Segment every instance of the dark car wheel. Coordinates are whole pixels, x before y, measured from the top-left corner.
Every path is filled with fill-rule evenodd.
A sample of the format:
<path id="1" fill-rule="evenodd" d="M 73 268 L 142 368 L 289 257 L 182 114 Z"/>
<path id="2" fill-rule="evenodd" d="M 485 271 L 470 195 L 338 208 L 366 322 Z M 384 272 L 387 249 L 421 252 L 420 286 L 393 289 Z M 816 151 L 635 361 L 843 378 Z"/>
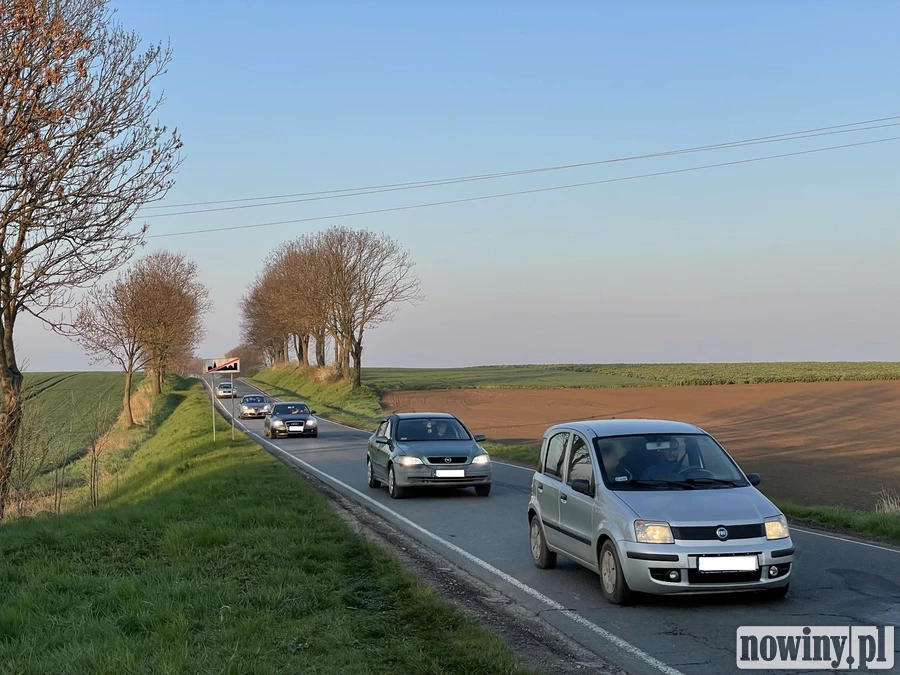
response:
<path id="1" fill-rule="evenodd" d="M 373 489 L 380 488 L 381 482 L 375 478 L 374 473 L 371 462 L 371 460 L 367 458 L 367 472 L 368 486 Z"/>
<path id="2" fill-rule="evenodd" d="M 390 466 L 388 480 L 388 490 L 392 499 L 400 499 L 404 497 L 406 492 L 405 490 L 397 485 L 395 477 L 395 473 L 393 465 Z"/>
<path id="3" fill-rule="evenodd" d="M 601 592 L 610 603 L 618 605 L 626 605 L 631 601 L 632 593 L 625 580 L 622 568 L 615 547 L 611 541 L 607 540 L 600 549 L 599 562 L 601 585 Z"/>
<path id="4" fill-rule="evenodd" d="M 557 554 L 549 549 L 546 544 L 542 527 L 539 519 L 536 515 L 532 517 L 530 524 L 530 540 L 533 559 L 536 566 L 540 569 L 551 569 L 556 566 L 557 558 Z"/>

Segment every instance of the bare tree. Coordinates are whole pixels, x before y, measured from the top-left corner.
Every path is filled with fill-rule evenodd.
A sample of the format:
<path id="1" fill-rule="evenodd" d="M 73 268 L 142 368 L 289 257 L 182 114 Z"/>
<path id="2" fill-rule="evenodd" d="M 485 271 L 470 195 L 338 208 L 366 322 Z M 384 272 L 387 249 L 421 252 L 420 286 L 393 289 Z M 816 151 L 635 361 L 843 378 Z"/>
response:
<path id="1" fill-rule="evenodd" d="M 254 345 L 246 344 L 242 344 L 228 351 L 225 356 L 231 358 L 235 357 L 241 359 L 241 368 L 242 372 L 251 377 L 265 367 L 265 359 L 262 351 Z"/>
<path id="2" fill-rule="evenodd" d="M 22 376 L 14 349 L 14 327 L 19 314 L 24 310 L 58 330 L 62 321 L 48 318 L 53 309 L 71 306 L 74 289 L 86 286 L 128 261 L 145 233 L 128 229 L 139 207 L 166 194 L 178 163 L 179 137 L 152 120 L 163 99 L 151 99 L 150 87 L 170 62 L 170 50 L 154 45 L 140 52 L 140 38 L 114 23 L 106 0 L 0 0 L 0 387 L 3 391 L 0 418 L 0 519 L 5 513 L 17 436 L 22 416 Z"/>
<path id="3" fill-rule="evenodd" d="M 242 339 L 245 343 L 253 345 L 263 351 L 272 363 L 285 362 L 289 360 L 289 355 L 291 328 L 285 316 L 290 308 L 285 305 L 288 301 L 284 287 L 279 284 L 277 278 L 268 270 L 258 275 L 240 302 Z"/>
<path id="4" fill-rule="evenodd" d="M 113 282 L 93 289 L 83 301 L 75 322 L 75 331 L 80 342 L 95 363 L 105 362 L 118 364 L 126 374 L 124 394 L 125 424 L 129 428 L 135 425 L 131 403 L 133 374 L 146 366 L 148 355 L 142 348 L 142 339 L 147 317 L 142 314 L 130 273 L 125 273 Z"/>
<path id="5" fill-rule="evenodd" d="M 23 407 L 22 422 L 17 438 L 12 471 L 10 477 L 11 488 L 16 509 L 20 516 L 25 514 L 25 510 L 32 493 L 35 480 L 49 468 L 52 451 L 59 432 L 52 424 L 48 424 L 49 420 L 44 414 L 40 399 L 35 396 L 27 397 Z"/>
<path id="6" fill-rule="evenodd" d="M 341 343 L 342 370 L 345 377 L 349 375 L 351 355 L 353 359 L 352 383 L 354 388 L 361 387 L 361 370 L 364 330 L 392 320 L 398 304 L 405 302 L 416 304 L 423 298 L 409 253 L 401 249 L 400 244 L 386 235 L 377 235 L 366 230 L 353 230 L 341 227 L 333 227 L 318 236 L 316 249 L 319 259 L 316 271 L 322 281 L 329 304 L 328 319 L 332 333 Z"/>
<path id="7" fill-rule="evenodd" d="M 183 365 L 189 363 L 206 332 L 202 316 L 212 308 L 207 287 L 197 279 L 199 271 L 197 265 L 183 254 L 160 250 L 139 259 L 130 273 L 134 288 L 136 312 L 142 317 L 140 342 L 141 348 L 147 355 L 147 368 L 153 380 L 153 392 L 160 393 L 165 373 L 178 362 Z"/>
<path id="8" fill-rule="evenodd" d="M 108 398 L 102 397 L 83 415 L 83 426 L 87 440 L 87 451 L 89 463 L 89 485 L 91 505 L 96 508 L 99 504 L 100 466 L 101 458 L 109 443 L 109 433 L 116 420 L 116 411 Z"/>

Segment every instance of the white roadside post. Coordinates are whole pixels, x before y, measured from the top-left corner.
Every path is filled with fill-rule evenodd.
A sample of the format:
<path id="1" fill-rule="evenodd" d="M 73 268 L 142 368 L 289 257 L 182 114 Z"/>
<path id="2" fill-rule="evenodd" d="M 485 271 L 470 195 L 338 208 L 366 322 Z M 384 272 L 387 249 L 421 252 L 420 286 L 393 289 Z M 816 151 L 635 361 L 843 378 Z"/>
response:
<path id="1" fill-rule="evenodd" d="M 234 393 L 234 373 L 240 373 L 240 359 L 223 357 L 215 359 L 205 359 L 205 370 L 211 377 L 211 396 L 213 416 L 213 439 L 216 440 L 215 413 L 215 403 L 217 396 L 214 388 L 212 385 L 216 372 L 228 372 L 230 375 L 231 386 L 232 414 L 232 440 L 235 440 L 235 425 L 234 416 L 235 412 Z"/>
<path id="2" fill-rule="evenodd" d="M 215 393 L 215 385 L 214 387 L 215 378 L 214 374 L 210 374 L 210 385 L 211 405 L 212 417 L 213 439 L 215 442 L 216 438 L 216 424 L 215 401 L 216 394 Z"/>

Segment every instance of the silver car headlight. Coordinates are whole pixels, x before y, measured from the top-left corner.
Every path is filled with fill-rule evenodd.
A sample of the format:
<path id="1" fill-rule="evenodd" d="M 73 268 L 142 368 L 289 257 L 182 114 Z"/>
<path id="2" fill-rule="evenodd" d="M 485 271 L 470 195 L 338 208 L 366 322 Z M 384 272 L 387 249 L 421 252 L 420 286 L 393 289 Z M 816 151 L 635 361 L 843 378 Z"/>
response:
<path id="1" fill-rule="evenodd" d="M 282 427 L 284 426 L 284 422 L 280 420 L 276 420 L 272 422 L 272 426 L 277 427 Z"/>
<path id="2" fill-rule="evenodd" d="M 768 540 L 775 540 L 787 538 L 789 537 L 789 529 L 787 521 L 784 515 L 780 515 L 765 521 L 766 536 Z"/>
<path id="3" fill-rule="evenodd" d="M 669 524 L 665 522 L 656 522 L 637 520 L 634 523 L 636 541 L 640 543 L 657 544 L 671 544 L 675 542 Z"/>
<path id="4" fill-rule="evenodd" d="M 309 426 L 315 426 L 317 425 L 317 421 L 315 419 L 311 418 L 306 421 L 306 425 Z"/>
<path id="5" fill-rule="evenodd" d="M 488 464 L 490 460 L 489 454 L 479 454 L 474 457 L 472 461 L 472 465 L 479 465 Z"/>
<path id="6" fill-rule="evenodd" d="M 422 460 L 417 457 L 407 456 L 398 456 L 395 461 L 402 466 L 406 467 L 419 465 L 423 464 Z"/>

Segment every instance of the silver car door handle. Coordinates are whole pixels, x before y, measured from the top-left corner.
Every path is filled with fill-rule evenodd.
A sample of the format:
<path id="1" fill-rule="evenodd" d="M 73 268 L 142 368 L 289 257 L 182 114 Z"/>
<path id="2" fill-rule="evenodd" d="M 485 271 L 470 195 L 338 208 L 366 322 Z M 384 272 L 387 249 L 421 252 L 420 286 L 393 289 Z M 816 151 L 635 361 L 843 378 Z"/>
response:
<path id="1" fill-rule="evenodd" d="M 541 483 L 537 483 L 537 488 L 540 492 L 541 491 L 543 490 L 543 486 Z"/>
<path id="2" fill-rule="evenodd" d="M 560 500 L 563 502 L 565 502 L 567 501 L 567 497 L 565 494 L 561 494 L 560 496 Z"/>

